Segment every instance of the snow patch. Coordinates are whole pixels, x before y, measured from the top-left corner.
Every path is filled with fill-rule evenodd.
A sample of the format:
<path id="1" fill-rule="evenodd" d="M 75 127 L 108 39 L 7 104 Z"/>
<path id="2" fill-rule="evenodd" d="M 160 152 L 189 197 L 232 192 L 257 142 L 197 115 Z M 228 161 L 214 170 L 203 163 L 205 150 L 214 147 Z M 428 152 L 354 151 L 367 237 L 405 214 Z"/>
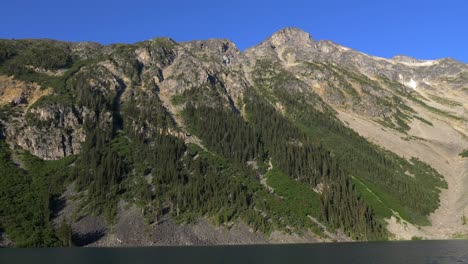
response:
<path id="1" fill-rule="evenodd" d="M 330 53 L 331 51 L 332 50 L 327 47 L 323 47 L 321 51 L 325 53 Z"/>
<path id="2" fill-rule="evenodd" d="M 400 61 L 396 63 L 407 65 L 405 66 L 412 66 L 416 67 L 425 66 L 430 66 L 438 64 L 438 61 L 436 60 L 427 60 L 427 61 L 409 62 L 402 62 Z"/>
<path id="3" fill-rule="evenodd" d="M 372 59 L 386 62 L 394 65 L 398 65 L 398 64 L 407 66 L 414 67 L 431 66 L 439 64 L 440 60 L 419 60 L 415 62 L 410 62 L 394 61 L 396 60 L 381 57 L 375 56 L 370 55 L 362 52 L 357 52 L 360 53 L 360 54 Z"/>
<path id="4" fill-rule="evenodd" d="M 411 78 L 412 79 L 408 82 L 404 83 L 405 85 L 415 90 L 416 90 L 417 86 L 418 86 L 418 84 L 415 80 Z"/>
<path id="5" fill-rule="evenodd" d="M 341 51 L 348 51 L 351 49 L 340 45 L 337 45 L 338 49 Z"/>

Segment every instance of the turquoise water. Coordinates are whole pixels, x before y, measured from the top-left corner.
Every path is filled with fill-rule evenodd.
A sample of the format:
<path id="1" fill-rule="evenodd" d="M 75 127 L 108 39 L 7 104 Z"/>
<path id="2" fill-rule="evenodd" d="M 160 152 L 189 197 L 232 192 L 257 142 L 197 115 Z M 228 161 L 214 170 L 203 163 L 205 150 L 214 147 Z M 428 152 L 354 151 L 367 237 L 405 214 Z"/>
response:
<path id="1" fill-rule="evenodd" d="M 310 244 L 276 245 L 232 246 L 203 246 L 169 247 L 121 248 L 83 248 L 61 249 L 0 249 L 0 263 L 58 263 L 62 264 L 89 263 L 110 263 L 114 264 L 123 263 L 130 263 L 134 264 L 143 263 L 237 263 L 328 263 L 337 264 L 350 263 L 383 264 L 390 263 L 394 264 L 407 263 L 468 263 L 468 241 L 408 241 L 404 242 L 335 243 Z"/>

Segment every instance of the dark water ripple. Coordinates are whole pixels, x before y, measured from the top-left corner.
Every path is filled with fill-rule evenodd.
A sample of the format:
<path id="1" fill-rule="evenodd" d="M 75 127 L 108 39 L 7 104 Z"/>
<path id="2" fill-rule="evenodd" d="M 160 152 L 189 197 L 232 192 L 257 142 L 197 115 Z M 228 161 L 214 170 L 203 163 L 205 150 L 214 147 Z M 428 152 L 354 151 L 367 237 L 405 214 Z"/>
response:
<path id="1" fill-rule="evenodd" d="M 433 264 L 458 263 L 468 263 L 468 241 L 409 241 L 405 242 L 385 242 L 351 243 L 296 244 L 292 245 L 266 245 L 244 246 L 205 246 L 183 247 L 157 247 L 135 248 L 84 248 L 62 249 L 0 249 L 0 264 L 13 263 L 64 263 L 68 264 L 83 263 L 110 263 L 114 264 L 127 263 L 137 264 L 142 263 L 264 263 L 272 264 L 279 263 L 322 263 L 341 264 L 345 263 L 382 264 L 426 263 Z"/>

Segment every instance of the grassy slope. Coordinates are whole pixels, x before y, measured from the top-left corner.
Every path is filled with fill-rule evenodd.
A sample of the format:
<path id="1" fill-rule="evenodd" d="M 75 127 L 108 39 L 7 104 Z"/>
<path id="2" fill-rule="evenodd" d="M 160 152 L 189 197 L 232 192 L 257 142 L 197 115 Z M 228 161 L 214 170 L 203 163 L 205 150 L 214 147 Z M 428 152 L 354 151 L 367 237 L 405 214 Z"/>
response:
<path id="1" fill-rule="evenodd" d="M 267 184 L 273 188 L 275 194 L 281 198 L 279 199 L 272 199 L 271 202 L 272 207 L 279 214 L 300 226 L 309 226 L 311 223 L 307 216 L 309 215 L 318 218 L 321 212 L 320 198 L 319 195 L 310 188 L 299 182 L 292 179 L 282 172 L 274 168 L 265 175 L 267 179 Z"/>

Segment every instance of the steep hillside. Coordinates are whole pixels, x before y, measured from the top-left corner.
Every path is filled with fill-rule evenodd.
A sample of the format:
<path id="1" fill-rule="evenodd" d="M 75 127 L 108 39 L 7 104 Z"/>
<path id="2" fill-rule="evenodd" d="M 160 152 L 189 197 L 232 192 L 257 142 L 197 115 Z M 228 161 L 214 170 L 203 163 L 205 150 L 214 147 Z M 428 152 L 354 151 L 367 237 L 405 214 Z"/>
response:
<path id="1" fill-rule="evenodd" d="M 467 123 L 468 118 L 466 101 L 468 89 L 463 77 L 468 70 L 466 64 L 449 59 L 430 61 L 419 61 L 410 57 L 398 56 L 392 59 L 375 58 L 328 41 L 315 41 L 306 33 L 296 29 L 287 28 L 278 32 L 257 46 L 246 51 L 247 56 L 254 58 L 270 59 L 303 82 L 339 114 L 336 116 L 348 126 L 372 142 L 408 159 L 415 157 L 429 164 L 445 176 L 449 189 L 441 193 L 441 207 L 430 216 L 432 226 L 424 227 L 422 231 L 405 222 L 397 221 L 398 217 L 392 218 L 389 228 L 399 238 L 409 239 L 413 236 L 436 238 L 462 237 L 467 231 L 464 219 L 467 202 L 464 195 L 468 165 L 467 161 L 457 156 L 467 145 Z M 329 136 L 329 132 L 322 134 L 322 141 L 329 139 L 331 145 L 343 146 L 350 143 L 349 137 L 342 142 Z"/>
<path id="2" fill-rule="evenodd" d="M 1 165 L 0 233 L 5 241 L 17 246 L 92 245 L 120 245 L 301 242 L 321 240 L 365 240 L 462 237 L 468 233 L 464 211 L 468 203 L 463 194 L 467 186 L 468 161 L 458 154 L 468 147 L 467 87 L 468 65 L 452 60 L 422 61 L 400 55 L 392 59 L 376 58 L 327 41 L 314 41 L 309 34 L 293 27 L 279 31 L 258 45 L 241 53 L 230 40 L 216 39 L 178 43 L 168 38 L 158 38 L 134 44 L 119 44 L 104 46 L 94 43 L 70 43 L 48 40 L 0 40 L 0 111 Z M 33 222 L 22 214 L 38 214 Z M 32 200 L 38 208 L 29 206 Z"/>

